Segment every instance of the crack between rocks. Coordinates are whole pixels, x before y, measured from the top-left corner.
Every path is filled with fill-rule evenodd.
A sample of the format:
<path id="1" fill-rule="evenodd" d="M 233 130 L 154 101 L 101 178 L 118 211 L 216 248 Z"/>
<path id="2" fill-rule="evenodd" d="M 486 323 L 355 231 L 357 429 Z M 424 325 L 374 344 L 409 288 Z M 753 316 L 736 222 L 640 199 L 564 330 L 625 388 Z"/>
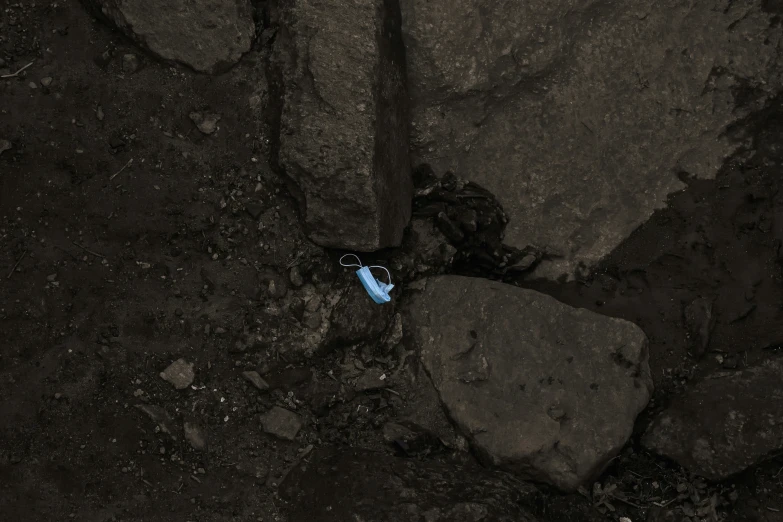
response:
<path id="1" fill-rule="evenodd" d="M 323 97 L 317 86 L 314 74 L 311 67 L 311 63 L 310 54 L 311 56 L 312 43 L 316 36 L 319 30 L 318 28 L 313 28 L 312 33 L 307 38 L 306 52 L 304 53 L 302 66 L 309 84 L 310 90 L 324 112 L 335 114 L 337 113 L 336 108 Z"/>
<path id="2" fill-rule="evenodd" d="M 433 378 L 427 366 L 423 361 L 421 355 L 417 354 L 419 361 L 419 363 L 430 384 L 437 394 L 442 411 L 449 423 L 458 435 L 467 439 L 470 454 L 485 467 L 484 463 L 489 459 L 485 456 L 475 447 L 475 443 L 471 440 L 472 436 L 465 434 L 456 421 L 451 415 L 443 399 L 440 389 L 436 386 Z"/>

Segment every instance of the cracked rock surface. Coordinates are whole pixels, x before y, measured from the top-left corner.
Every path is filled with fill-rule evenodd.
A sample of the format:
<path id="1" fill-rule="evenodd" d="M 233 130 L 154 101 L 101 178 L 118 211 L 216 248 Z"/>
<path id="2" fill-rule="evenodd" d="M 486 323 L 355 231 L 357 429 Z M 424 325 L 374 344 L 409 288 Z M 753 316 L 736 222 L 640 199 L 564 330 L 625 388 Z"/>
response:
<path id="1" fill-rule="evenodd" d="M 635 418 L 646 405 L 654 388 L 648 365 L 647 339 L 642 330 L 630 322 L 567 306 L 544 294 L 488 280 L 456 276 L 443 276 L 427 279 L 423 291 L 413 296 L 408 311 L 423 365 L 430 376 L 450 417 L 485 462 L 520 475 L 571 491 L 595 478 L 619 451 L 631 435 Z"/>
<path id="2" fill-rule="evenodd" d="M 652 451 L 676 461 L 689 470 L 710 480 L 721 480 L 775 455 L 783 446 L 783 411 L 780 407 L 783 396 L 779 384 L 783 378 L 783 360 L 777 358 L 739 372 L 717 373 L 696 385 L 655 418 L 642 439 L 642 444 Z"/>
<path id="3" fill-rule="evenodd" d="M 470 173 L 471 179 L 498 196 L 510 219 L 506 243 L 521 249 L 529 244 L 546 252 L 549 259 L 535 268 L 538 275 L 554 279 L 594 265 L 666 203 L 667 195 L 685 188 L 678 174 L 714 179 L 723 160 L 738 148 L 739 141 L 730 139 L 727 130 L 771 97 L 781 86 L 780 48 L 781 31 L 767 2 L 638 0 L 616 3 L 574 0 L 493 1 L 479 0 L 401 0 L 412 104 L 412 147 L 415 161 L 429 162 L 437 172 Z"/>

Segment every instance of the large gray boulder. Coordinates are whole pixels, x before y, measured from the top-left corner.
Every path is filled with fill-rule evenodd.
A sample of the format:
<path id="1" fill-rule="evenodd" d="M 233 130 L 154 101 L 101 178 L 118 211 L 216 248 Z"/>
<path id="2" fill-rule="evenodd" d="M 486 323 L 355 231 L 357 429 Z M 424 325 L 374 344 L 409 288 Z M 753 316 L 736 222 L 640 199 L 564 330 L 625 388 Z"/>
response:
<path id="1" fill-rule="evenodd" d="M 722 480 L 768 458 L 776 457 L 783 448 L 783 391 L 783 359 L 776 359 L 740 372 L 716 374 L 700 382 L 655 418 L 642 439 L 642 444 L 650 450 L 676 461 L 691 472 L 711 480 Z"/>
<path id="2" fill-rule="evenodd" d="M 738 147 L 725 131 L 781 88 L 783 69 L 779 63 L 782 27 L 773 23 L 762 2 L 641 0 L 608 3 L 596 0 L 401 0 L 412 104 L 412 149 L 415 161 L 428 161 L 439 173 L 449 169 L 480 184 L 498 196 L 510 218 L 505 242 L 520 249 L 532 244 L 550 254 L 536 269 L 538 275 L 555 278 L 595 264 L 665 203 L 667 195 L 685 187 L 677 175 L 683 172 L 699 178 L 713 178 L 723 160 Z"/>
<path id="3" fill-rule="evenodd" d="M 595 478 L 630 438 L 636 416 L 644 409 L 652 393 L 653 385 L 648 364 L 647 336 L 631 322 L 602 316 L 586 310 L 573 308 L 537 292 L 487 280 L 445 275 L 427 280 L 423 291 L 412 295 L 408 313 L 423 364 L 438 391 L 446 411 L 485 462 L 528 478 L 545 482 L 570 491 Z"/>
<path id="4" fill-rule="evenodd" d="M 405 73 L 405 55 L 401 37 L 399 8 L 396 0 L 279 0 L 279 31 L 275 41 L 275 62 L 278 66 L 283 94 L 279 144 L 279 164 L 295 184 L 305 224 L 311 239 L 322 246 L 362 251 L 372 251 L 400 244 L 411 210 L 412 186 L 409 152 L 409 120 Z"/>
<path id="5" fill-rule="evenodd" d="M 343 522 L 352 521 L 377 522 L 536 522 L 521 506 L 523 493 L 534 494 L 534 488 L 501 474 L 488 472 L 476 466 L 468 468 L 454 464 L 448 465 L 398 458 L 365 450 L 356 449 L 341 451 L 330 448 L 323 448 L 316 451 L 313 456 L 294 468 L 281 485 L 281 496 L 287 503 L 284 507 L 290 522 Z"/>
<path id="6" fill-rule="evenodd" d="M 128 36 L 160 58 L 181 63 L 201 72 L 214 73 L 224 70 L 239 61 L 243 54 L 250 50 L 255 34 L 253 11 L 250 0 L 82 0 L 89 6 L 100 12 Z"/>

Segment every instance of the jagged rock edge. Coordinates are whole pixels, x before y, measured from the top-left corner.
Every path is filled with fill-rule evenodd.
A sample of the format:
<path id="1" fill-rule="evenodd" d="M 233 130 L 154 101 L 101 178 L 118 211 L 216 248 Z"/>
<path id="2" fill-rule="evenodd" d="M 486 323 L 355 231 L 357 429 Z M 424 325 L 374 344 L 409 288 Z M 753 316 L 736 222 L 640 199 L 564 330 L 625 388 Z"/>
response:
<path id="1" fill-rule="evenodd" d="M 124 32 L 121 28 L 95 5 L 91 5 L 85 0 L 79 0 L 85 11 L 99 21 L 106 28 L 126 41 L 133 45 L 136 50 L 144 55 L 148 58 L 161 63 L 176 64 L 185 68 L 193 74 L 201 74 L 209 76 L 225 73 L 240 63 L 245 56 L 251 52 L 253 52 L 256 45 L 261 39 L 262 33 L 257 30 L 261 27 L 257 18 L 259 0 L 250 0 L 250 4 L 256 33 L 251 41 L 251 46 L 249 50 L 243 53 L 236 63 L 231 63 L 227 64 L 223 62 L 219 64 L 210 72 L 198 71 L 182 61 L 164 58 L 142 45 L 132 37 Z"/>
<path id="2" fill-rule="evenodd" d="M 285 96 L 284 68 L 285 64 L 281 63 L 275 47 L 280 39 L 292 39 L 288 34 L 289 28 L 281 24 L 279 20 L 279 0 L 270 0 L 267 6 L 269 28 L 274 32 L 269 44 L 271 49 L 266 53 L 264 68 L 268 86 L 270 103 L 266 110 L 265 118 L 272 132 L 269 137 L 270 143 L 269 165 L 273 172 L 279 176 L 291 196 L 296 202 L 295 208 L 298 214 L 299 221 L 303 224 L 303 218 L 306 214 L 306 201 L 303 193 L 296 183 L 286 173 L 279 160 L 282 126 L 282 118 Z M 296 54 L 296 47 L 288 45 L 287 51 Z"/>

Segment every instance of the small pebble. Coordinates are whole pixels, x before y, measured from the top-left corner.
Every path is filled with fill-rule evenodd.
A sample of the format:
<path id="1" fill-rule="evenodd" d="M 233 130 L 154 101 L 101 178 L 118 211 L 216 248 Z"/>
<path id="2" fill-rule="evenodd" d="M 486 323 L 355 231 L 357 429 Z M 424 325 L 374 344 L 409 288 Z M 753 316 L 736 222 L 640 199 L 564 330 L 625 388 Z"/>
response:
<path id="1" fill-rule="evenodd" d="M 54 282 L 57 278 L 57 274 L 51 274 L 47 276 L 47 281 L 50 282 Z"/>
<path id="2" fill-rule="evenodd" d="M 514 265 L 514 268 L 520 270 L 526 270 L 532 266 L 536 261 L 536 257 L 532 254 L 526 254 L 520 261 Z"/>
<path id="3" fill-rule="evenodd" d="M 27 85 L 32 89 L 37 89 L 38 87 L 38 86 L 35 82 L 31 82 Z"/>
<path id="4" fill-rule="evenodd" d="M 264 431 L 281 439 L 290 441 L 295 439 L 296 436 L 303 424 L 300 416 L 290 411 L 274 405 L 273 408 L 261 416 L 260 422 Z"/>
<path id="5" fill-rule="evenodd" d="M 291 268 L 289 273 L 289 277 L 291 284 L 295 287 L 300 287 L 304 284 L 304 280 L 297 266 Z"/>
<path id="6" fill-rule="evenodd" d="M 139 67 L 139 62 L 137 57 L 133 54 L 125 54 L 122 59 L 122 65 L 123 71 L 127 74 L 131 74 L 137 71 Z"/>
<path id="7" fill-rule="evenodd" d="M 53 78 L 51 77 L 45 77 L 41 79 L 41 82 L 40 82 L 43 87 L 48 87 L 52 84 L 53 80 Z"/>
<path id="8" fill-rule="evenodd" d="M 206 439 L 203 430 L 197 424 L 189 422 L 185 422 L 183 426 L 185 437 L 186 439 L 194 449 L 201 451 L 207 447 Z"/>
<path id="9" fill-rule="evenodd" d="M 170 365 L 162 372 L 160 373 L 160 377 L 169 382 L 177 389 L 181 390 L 186 388 L 192 384 L 194 377 L 193 363 L 188 363 L 183 359 L 179 359 Z"/>
<path id="10" fill-rule="evenodd" d="M 322 314 L 318 311 L 314 312 L 308 312 L 304 314 L 302 322 L 309 328 L 313 330 L 317 330 L 321 326 L 322 320 Z"/>
<path id="11" fill-rule="evenodd" d="M 221 117 L 220 115 L 212 113 L 203 114 L 198 112 L 192 112 L 189 116 L 199 130 L 201 132 L 206 135 L 210 135 L 214 133 L 217 127 L 217 123 L 220 121 Z"/>
<path id="12" fill-rule="evenodd" d="M 378 368 L 370 368 L 363 373 L 357 381 L 355 385 L 355 389 L 360 392 L 363 392 L 375 390 L 388 386 L 387 377 L 384 371 Z"/>
<path id="13" fill-rule="evenodd" d="M 258 372 L 254 371 L 246 371 L 241 375 L 248 381 L 259 390 L 264 391 L 268 390 L 270 387 L 268 383 L 262 378 Z"/>
<path id="14" fill-rule="evenodd" d="M 321 298 L 318 296 L 313 296 L 306 302 L 305 309 L 308 312 L 313 313 L 318 311 L 321 307 Z"/>

